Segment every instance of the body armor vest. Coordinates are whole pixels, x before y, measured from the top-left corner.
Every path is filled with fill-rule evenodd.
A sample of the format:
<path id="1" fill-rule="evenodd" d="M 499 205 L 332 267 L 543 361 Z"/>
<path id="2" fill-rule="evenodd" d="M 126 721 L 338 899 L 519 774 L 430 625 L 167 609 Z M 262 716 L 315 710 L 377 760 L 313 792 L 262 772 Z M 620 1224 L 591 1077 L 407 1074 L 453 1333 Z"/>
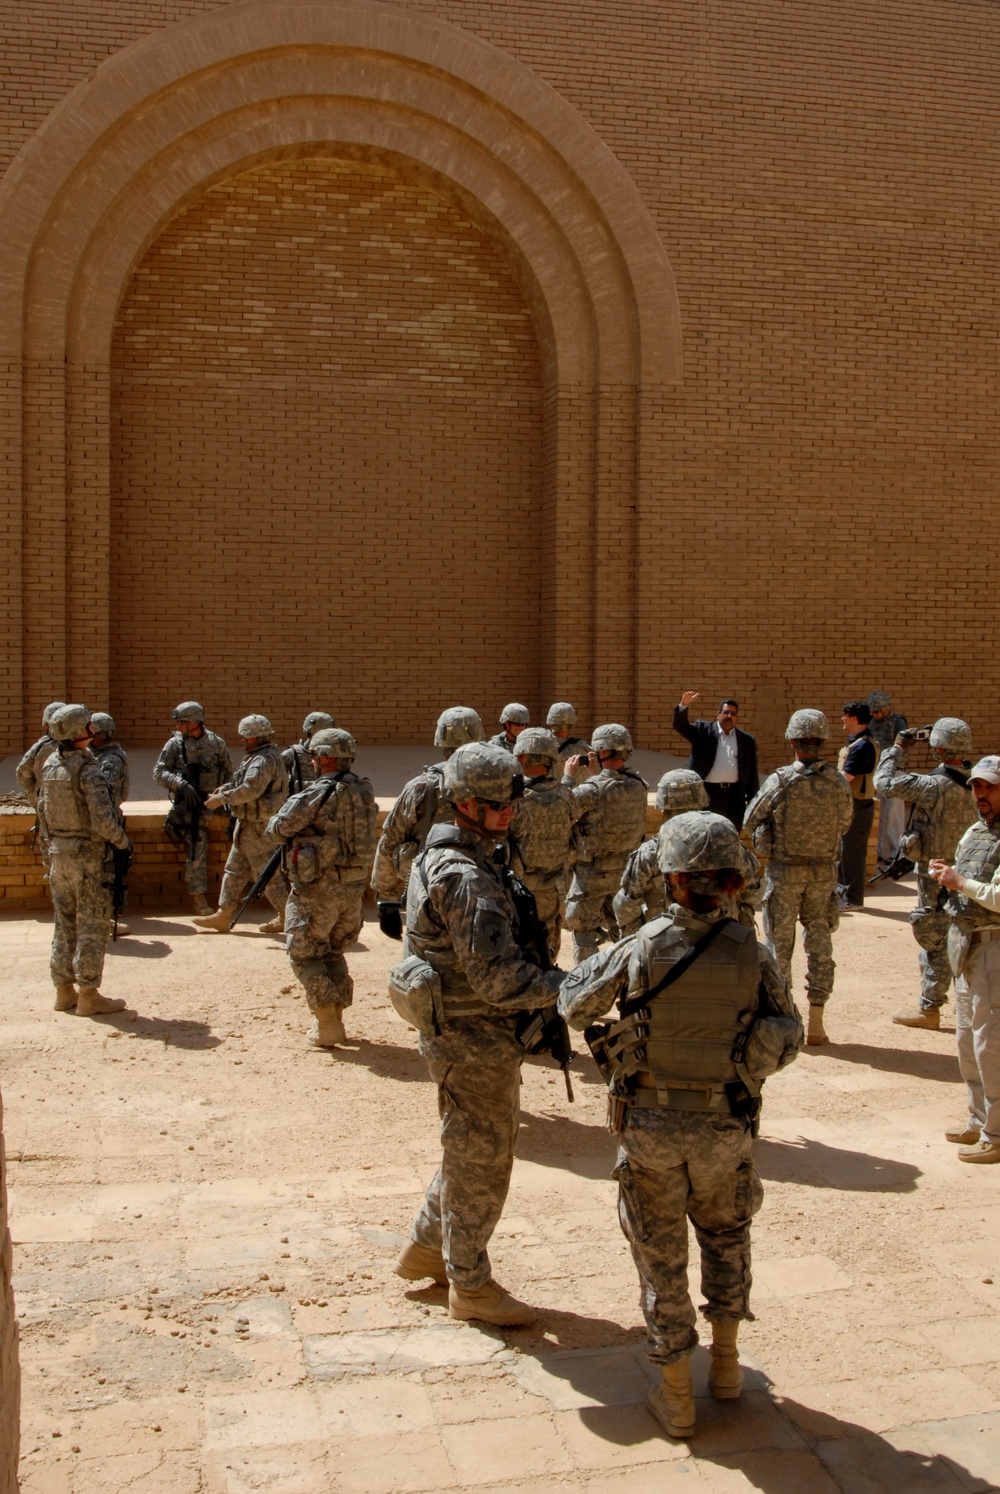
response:
<path id="1" fill-rule="evenodd" d="M 404 951 L 406 955 L 416 954 L 434 969 L 440 979 L 445 1019 L 487 1014 L 489 1007 L 472 990 L 464 970 L 460 965 L 447 930 L 437 919 L 430 902 L 430 881 L 437 873 L 457 867 L 477 864 L 474 857 L 461 843 L 461 831 L 452 825 L 435 829 L 434 843 L 422 850 L 414 862 L 408 884 Z M 497 875 L 496 898 L 506 905 L 507 894 Z"/>
<path id="2" fill-rule="evenodd" d="M 984 883 L 990 883 L 1000 863 L 1000 824 L 988 825 L 980 821 L 969 830 L 963 849 L 955 865 L 956 871 L 964 877 Z M 963 893 L 951 891 L 949 901 L 950 909 L 958 925 L 966 935 L 985 926 L 1000 924 L 1000 913 L 994 912 Z"/>
<path id="3" fill-rule="evenodd" d="M 95 761 L 89 751 L 73 750 L 64 754 L 58 750 L 50 756 L 43 771 L 42 788 L 43 810 L 47 834 L 51 837 L 94 837 L 88 808 L 79 783 L 80 775 L 86 763 Z"/>
<path id="4" fill-rule="evenodd" d="M 611 867 L 619 863 L 641 842 L 645 831 L 647 804 L 645 783 L 639 776 L 626 770 L 603 770 L 591 783 L 599 791 L 597 803 L 576 826 L 574 834 L 579 860 L 592 863 L 600 870 L 605 862 Z"/>
<path id="5" fill-rule="evenodd" d="M 237 819 L 251 821 L 267 821 L 278 810 L 288 797 L 288 784 L 287 773 L 282 755 L 274 742 L 250 750 L 233 775 L 230 786 L 235 787 L 245 782 L 249 766 L 262 758 L 267 758 L 273 775 L 265 791 L 258 799 L 249 802 L 232 804 L 228 806 Z"/>
<path id="6" fill-rule="evenodd" d="M 297 793 L 310 784 L 316 781 L 317 777 L 307 745 L 298 742 L 290 745 L 282 754 L 288 776 L 290 795 Z"/>
<path id="7" fill-rule="evenodd" d="M 129 784 L 129 772 L 128 761 L 125 751 L 118 742 L 112 742 L 100 748 L 90 750 L 99 763 L 101 758 L 116 758 L 120 765 L 119 777 L 122 787 L 122 797 L 123 801 L 128 798 Z M 114 791 L 111 796 L 115 798 Z"/>
<path id="8" fill-rule="evenodd" d="M 843 780 L 830 764 L 818 763 L 803 769 L 793 766 L 780 767 L 776 772 L 784 792 L 772 811 L 773 838 L 772 860 L 790 864 L 836 861 L 840 853 L 840 805 L 843 801 Z"/>
<path id="9" fill-rule="evenodd" d="M 519 803 L 510 842 L 512 863 L 518 861 L 525 874 L 534 878 L 555 880 L 570 869 L 571 856 L 570 851 L 574 821 L 572 790 L 553 779 L 526 779 L 524 797 Z"/>
<path id="10" fill-rule="evenodd" d="M 971 790 L 961 774 L 941 764 L 929 777 L 940 781 L 939 793 L 934 805 L 929 811 L 919 804 L 915 805 L 906 839 L 912 838 L 905 853 L 921 863 L 928 863 L 932 858 L 952 861 L 960 838 L 978 818 Z"/>
<path id="11" fill-rule="evenodd" d="M 369 780 L 349 771 L 336 774 L 324 786 L 327 790 L 326 797 L 318 802 L 313 822 L 289 840 L 292 849 L 307 844 L 315 845 L 319 872 L 335 867 L 345 871 L 353 871 L 363 878 L 370 869 L 375 848 L 377 811 L 373 790 Z"/>

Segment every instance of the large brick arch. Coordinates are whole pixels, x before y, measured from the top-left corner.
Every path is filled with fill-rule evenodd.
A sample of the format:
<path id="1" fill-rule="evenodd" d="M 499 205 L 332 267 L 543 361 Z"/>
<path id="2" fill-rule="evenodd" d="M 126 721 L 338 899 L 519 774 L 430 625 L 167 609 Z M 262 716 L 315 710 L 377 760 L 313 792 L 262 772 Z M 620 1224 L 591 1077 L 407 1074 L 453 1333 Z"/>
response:
<path id="1" fill-rule="evenodd" d="M 634 636 L 627 636 L 635 589 L 635 522 L 640 503 L 639 425 L 643 403 L 680 376 L 680 328 L 676 292 L 662 245 L 628 175 L 573 108 L 529 70 L 490 46 L 443 22 L 355 0 L 247 0 L 159 33 L 116 54 L 58 108 L 15 161 L 0 191 L 5 230 L 0 281 L 9 315 L 2 324 L 3 418 L 10 456 L 5 562 L 10 571 L 9 719 L 13 746 L 49 697 L 109 699 L 109 368 L 114 316 L 136 263 L 167 222 L 215 181 L 286 154 L 404 159 L 502 245 L 535 318 L 545 390 L 544 529 L 548 554 L 543 604 L 552 622 L 542 663 L 542 686 L 602 716 L 634 717 Z M 593 619 L 615 617 L 618 635 L 605 643 Z M 69 618 L 92 616 L 94 628 L 69 630 Z"/>

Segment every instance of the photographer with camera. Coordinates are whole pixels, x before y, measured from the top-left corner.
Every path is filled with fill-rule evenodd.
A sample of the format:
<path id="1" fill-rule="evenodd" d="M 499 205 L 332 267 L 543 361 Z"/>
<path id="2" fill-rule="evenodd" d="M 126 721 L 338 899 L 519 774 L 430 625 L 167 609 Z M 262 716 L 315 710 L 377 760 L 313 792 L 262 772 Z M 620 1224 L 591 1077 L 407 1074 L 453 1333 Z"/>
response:
<path id="1" fill-rule="evenodd" d="M 899 731 L 875 771 L 875 788 L 879 796 L 912 805 L 909 824 L 900 841 L 900 853 L 917 864 L 918 904 L 909 916 L 919 948 L 921 991 L 919 1011 L 897 1013 L 892 1020 L 899 1025 L 939 1030 L 941 1007 L 947 999 L 952 977 L 947 951 L 949 920 L 946 891 L 931 877 L 929 863 L 933 860 L 952 862 L 959 840 L 977 816 L 968 780 L 972 747 L 971 728 L 959 718 L 942 717 L 931 727 Z M 908 772 L 905 768 L 907 749 L 918 741 L 928 741 L 938 765 L 929 773 Z"/>

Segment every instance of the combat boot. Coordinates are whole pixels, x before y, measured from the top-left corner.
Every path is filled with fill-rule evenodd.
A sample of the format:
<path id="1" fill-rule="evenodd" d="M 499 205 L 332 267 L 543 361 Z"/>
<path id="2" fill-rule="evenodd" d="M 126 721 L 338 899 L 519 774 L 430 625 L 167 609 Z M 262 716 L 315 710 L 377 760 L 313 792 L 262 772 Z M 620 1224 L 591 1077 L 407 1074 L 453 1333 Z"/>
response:
<path id="1" fill-rule="evenodd" d="M 939 1008 L 935 1007 L 921 1008 L 917 1013 L 907 1012 L 901 1012 L 894 1015 L 892 1020 L 895 1024 L 913 1028 L 921 1028 L 931 1030 L 940 1030 L 941 1021 Z"/>
<path id="2" fill-rule="evenodd" d="M 277 935 L 285 933 L 284 917 L 284 913 L 279 913 L 273 918 L 261 925 L 259 931 L 266 934 Z"/>
<path id="3" fill-rule="evenodd" d="M 823 1019 L 823 1006 L 810 1005 L 809 1010 L 806 1043 L 811 1046 L 824 1044 L 828 1042 L 828 1037 L 825 1031 Z"/>
<path id="4" fill-rule="evenodd" d="M 439 1285 L 444 1286 L 448 1285 L 444 1259 L 441 1250 L 424 1246 L 411 1240 L 405 1246 L 398 1257 L 393 1268 L 396 1274 L 406 1280 L 414 1281 L 431 1278 Z"/>
<path id="5" fill-rule="evenodd" d="M 86 1017 L 108 1014 L 125 1010 L 127 1003 L 122 999 L 112 999 L 104 997 L 96 987 L 80 986 L 77 1007 L 77 1014 Z"/>
<path id="6" fill-rule="evenodd" d="M 54 1005 L 55 1011 L 60 1012 L 72 1010 L 76 1008 L 78 1000 L 78 992 L 73 984 L 56 985 L 56 997 Z"/>
<path id="7" fill-rule="evenodd" d="M 670 1437 L 677 1439 L 686 1439 L 693 1433 L 695 1426 L 695 1406 L 691 1379 L 690 1354 L 686 1354 L 671 1364 L 662 1366 L 662 1379 L 660 1384 L 651 1388 L 647 1397 L 647 1403 L 651 1412 L 664 1428 Z"/>
<path id="8" fill-rule="evenodd" d="M 222 933 L 228 933 L 231 919 L 236 909 L 236 905 L 222 905 L 215 913 L 207 915 L 195 915 L 192 920 L 201 931 L 214 931 Z"/>
<path id="9" fill-rule="evenodd" d="M 213 913 L 213 909 L 206 896 L 202 893 L 197 893 L 193 895 L 193 908 L 195 914 L 201 916 L 210 915 Z"/>
<path id="10" fill-rule="evenodd" d="M 342 1020 L 340 1007 L 333 1005 L 317 1008 L 308 1035 L 308 1040 L 314 1047 L 329 1048 L 346 1044 L 347 1036 Z"/>
<path id="11" fill-rule="evenodd" d="M 452 1284 L 449 1288 L 449 1313 L 451 1317 L 462 1320 L 476 1320 L 500 1326 L 524 1326 L 535 1322 L 538 1316 L 532 1308 L 514 1297 L 495 1281 L 490 1280 L 480 1287 L 472 1289 L 462 1289 Z"/>
<path id="12" fill-rule="evenodd" d="M 739 1397 L 742 1389 L 743 1376 L 737 1348 L 738 1320 L 730 1319 L 712 1322 L 713 1340 L 711 1350 L 711 1363 L 708 1382 L 712 1395 L 718 1399 L 734 1399 Z"/>

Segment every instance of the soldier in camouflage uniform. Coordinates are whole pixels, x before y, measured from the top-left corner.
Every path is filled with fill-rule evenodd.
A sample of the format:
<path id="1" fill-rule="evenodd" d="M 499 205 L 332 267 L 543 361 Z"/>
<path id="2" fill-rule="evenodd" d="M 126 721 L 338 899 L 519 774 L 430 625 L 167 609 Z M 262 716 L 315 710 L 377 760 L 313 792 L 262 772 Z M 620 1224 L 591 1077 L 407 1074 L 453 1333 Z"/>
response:
<path id="1" fill-rule="evenodd" d="M 266 826 L 270 841 L 286 843 L 284 862 L 291 886 L 285 913 L 286 949 L 295 975 L 304 988 L 314 1019 L 308 1039 L 317 1047 L 328 1048 L 347 1042 L 341 1014 L 353 1001 L 353 984 L 343 952 L 358 938 L 363 920 L 363 897 L 376 841 L 376 804 L 370 781 L 350 771 L 358 748 L 354 737 L 343 729 L 331 728 L 314 731 L 310 743 L 314 770 L 311 783 L 284 803 Z"/>
<path id="2" fill-rule="evenodd" d="M 964 833 L 957 847 L 954 867 L 936 857 L 930 863 L 931 876 L 950 892 L 949 907 L 952 923 L 948 938 L 948 950 L 956 986 L 956 1024 L 959 1067 L 967 1088 L 968 1121 L 944 1133 L 947 1140 L 960 1144 L 959 1157 L 962 1162 L 977 1164 L 1000 1163 L 1000 756 L 987 756 L 972 766 L 969 780 L 980 819 Z"/>
<path id="3" fill-rule="evenodd" d="M 512 871 L 533 892 L 539 917 L 546 925 L 550 955 L 553 960 L 558 959 L 562 904 L 571 879 L 574 855 L 572 846 L 573 828 L 580 812 L 572 787 L 552 776 L 559 756 L 558 740 L 548 729 L 528 727 L 519 737 L 515 754 L 525 780 L 524 796 L 517 800 L 509 835 L 510 866 Z"/>
<path id="4" fill-rule="evenodd" d="M 898 853 L 900 839 L 906 827 L 906 806 L 900 798 L 887 798 L 879 794 L 876 783 L 876 793 L 879 800 L 879 822 L 877 842 L 878 865 L 882 867 L 888 865 Z M 893 744 L 898 734 L 906 729 L 908 724 L 905 716 L 892 712 L 892 698 L 884 691 L 874 690 L 866 698 L 870 711 L 869 734 L 879 750 L 880 755 Z"/>
<path id="5" fill-rule="evenodd" d="M 198 813 L 197 832 L 188 853 L 184 869 L 185 886 L 192 897 L 195 913 L 202 915 L 211 914 L 212 910 L 207 898 L 208 882 L 207 860 L 209 837 L 208 813 L 204 801 L 233 773 L 233 762 L 227 745 L 222 737 L 206 728 L 204 709 L 196 700 L 180 703 L 171 713 L 177 728 L 161 751 L 153 772 L 154 780 L 165 788 L 173 801 L 191 814 Z"/>
<path id="6" fill-rule="evenodd" d="M 835 968 L 831 937 L 839 922 L 836 863 L 842 836 L 851 823 L 853 811 L 852 794 L 842 775 L 821 757 L 822 743 L 830 738 L 829 724 L 823 712 L 806 708 L 792 713 L 785 735 L 792 744 L 796 761 L 769 775 L 747 809 L 743 825 L 759 854 L 767 859 L 764 905 L 764 934 L 787 981 L 790 975 L 797 921 L 802 923 L 807 966 L 806 983 L 809 1005 L 808 1043 L 819 1046 L 827 1041 L 822 1012 L 832 992 Z"/>
<path id="7" fill-rule="evenodd" d="M 258 877 L 275 848 L 267 833 L 268 822 L 286 800 L 288 792 L 287 772 L 269 720 L 261 714 L 253 714 L 240 720 L 238 731 L 246 749 L 246 755 L 228 782 L 213 792 L 204 804 L 210 811 L 224 806 L 236 816 L 236 826 L 220 889 L 219 909 L 215 914 L 194 917 L 193 922 L 204 931 L 228 933 L 232 916 L 247 885 Z M 280 871 L 271 878 L 265 893 L 277 916 L 260 927 L 262 932 L 278 934 L 284 932 L 284 912 L 288 894 L 287 885 Z"/>
<path id="8" fill-rule="evenodd" d="M 325 712 L 316 711 L 308 713 L 303 722 L 301 739 L 284 750 L 282 755 L 288 777 L 289 795 L 296 795 L 309 784 L 315 781 L 316 775 L 311 754 L 311 738 L 314 732 L 335 727 L 336 723 L 332 716 Z"/>
<path id="9" fill-rule="evenodd" d="M 593 734 L 593 758 L 599 770 L 595 776 L 572 789 L 581 814 L 573 834 L 577 860 L 566 903 L 565 926 L 572 931 L 574 960 L 576 964 L 597 950 L 603 928 L 618 938 L 613 903 L 630 853 L 641 843 L 646 828 L 647 786 L 643 779 L 624 766 L 633 749 L 628 729 L 614 722 L 598 727 Z M 574 771 L 585 759 L 574 755 L 567 763 L 563 782 L 572 785 Z"/>
<path id="10" fill-rule="evenodd" d="M 588 776 L 586 759 L 592 749 L 589 742 L 572 733 L 577 720 L 577 712 L 570 702 L 556 702 L 549 707 L 545 725 L 553 732 L 559 744 L 560 761 L 563 767 L 564 776 L 568 774 L 576 784 L 585 782 Z M 579 756 L 585 760 L 572 770 L 568 769 L 569 759 Z"/>
<path id="11" fill-rule="evenodd" d="M 126 1002 L 103 997 L 99 990 L 112 920 L 112 848 L 131 849 L 121 816 L 111 798 L 106 780 L 88 748 L 92 735 L 90 711 L 83 705 L 66 705 L 56 712 L 50 724 L 57 749 L 47 758 L 43 771 L 39 811 L 50 846 L 50 883 L 55 917 L 50 968 L 56 991 L 56 1011 L 77 1010 L 78 1015 L 91 1016 L 124 1010 Z"/>
<path id="12" fill-rule="evenodd" d="M 109 713 L 95 712 L 90 720 L 94 734 L 90 749 L 108 784 L 114 804 L 119 808 L 129 798 L 129 769 L 127 753 L 116 739 L 116 723 Z"/>
<path id="13" fill-rule="evenodd" d="M 50 729 L 54 715 L 66 705 L 62 702 L 52 702 L 44 708 L 42 716 L 43 735 L 25 752 L 16 769 L 16 780 L 19 787 L 25 794 L 32 807 L 37 807 L 41 790 L 41 777 L 45 762 L 56 748 L 56 743 Z"/>
<path id="14" fill-rule="evenodd" d="M 481 719 L 473 709 L 459 706 L 446 709 L 438 719 L 433 745 L 444 749 L 444 760 L 424 769 L 422 773 L 406 784 L 386 818 L 376 851 L 372 879 L 372 884 L 380 901 L 397 902 L 405 898 L 410 865 L 425 842 L 433 824 L 451 821 L 451 806 L 441 792 L 445 763 L 459 746 L 469 742 L 482 742 L 484 735 Z"/>
<path id="15" fill-rule="evenodd" d="M 527 960 L 514 940 L 515 911 L 494 860 L 496 841 L 506 838 L 521 777 L 513 757 L 503 749 L 481 743 L 462 746 L 445 764 L 443 791 L 453 807 L 455 824 L 435 824 L 414 864 L 408 887 L 405 952 L 425 962 L 440 983 L 441 1021 L 435 1035 L 420 1034 L 419 1043 L 437 1087 L 441 1125 L 442 1160 L 395 1270 L 408 1281 L 430 1277 L 449 1286 L 450 1316 L 502 1324 L 533 1322 L 534 1313 L 493 1281 L 487 1248 L 507 1196 L 519 1123 L 519 1086 L 523 1052 L 514 1033 L 517 1014 L 552 1005 L 564 974 L 556 969 L 544 972 Z"/>
<path id="16" fill-rule="evenodd" d="M 505 748 L 513 754 L 516 754 L 516 743 L 519 736 L 528 724 L 530 719 L 529 710 L 522 704 L 514 702 L 504 706 L 499 718 L 503 730 L 489 739 L 492 745 L 497 745 Z"/>
<path id="17" fill-rule="evenodd" d="M 946 949 L 950 922 L 946 906 L 947 894 L 930 875 L 929 863 L 932 859 L 950 862 L 965 830 L 976 821 L 976 809 L 968 783 L 967 759 L 972 756 L 971 728 L 959 718 L 941 717 L 931 729 L 930 745 L 938 760 L 938 767 L 930 775 L 906 771 L 906 750 L 913 740 L 913 733 L 903 729 L 883 754 L 875 773 L 874 786 L 883 801 L 914 805 L 910 821 L 899 845 L 908 859 L 917 862 L 918 905 L 909 916 L 919 948 L 921 989 L 920 1010 L 897 1013 L 892 1020 L 899 1025 L 940 1029 L 940 1009 L 947 999 L 952 977 Z"/>
<path id="18" fill-rule="evenodd" d="M 728 818 L 698 810 L 671 818 L 658 832 L 658 860 L 671 899 L 668 911 L 614 948 L 593 957 L 566 977 L 557 1005 L 570 1026 L 584 1030 L 619 1001 L 622 1019 L 606 1031 L 606 1048 L 597 1054 L 609 1086 L 609 1116 L 618 1141 L 619 1218 L 638 1270 L 649 1358 L 662 1369 L 662 1383 L 649 1393 L 649 1408 L 672 1437 L 690 1437 L 696 1420 L 689 1359 L 699 1337 L 688 1285 L 688 1219 L 693 1224 L 700 1248 L 704 1312 L 713 1329 L 709 1389 L 719 1399 L 735 1399 L 743 1386 L 737 1346 L 738 1323 L 750 1319 L 750 1224 L 762 1201 L 762 1188 L 750 1155 L 762 1081 L 795 1057 L 802 1043 L 801 1020 L 771 953 L 748 928 L 725 917 L 724 902 L 738 895 L 742 878 L 739 835 Z"/>

